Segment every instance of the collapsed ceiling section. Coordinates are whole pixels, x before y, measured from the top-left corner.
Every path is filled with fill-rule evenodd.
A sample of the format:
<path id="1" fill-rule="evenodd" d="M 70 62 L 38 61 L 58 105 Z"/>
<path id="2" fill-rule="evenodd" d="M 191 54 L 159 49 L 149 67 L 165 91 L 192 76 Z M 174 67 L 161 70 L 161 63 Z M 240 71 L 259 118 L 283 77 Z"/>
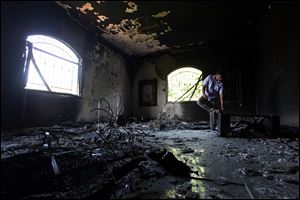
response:
<path id="1" fill-rule="evenodd" d="M 101 1 L 82 2 L 80 1 L 62 1 L 57 3 L 69 12 L 72 13 L 77 13 L 79 18 L 83 18 L 88 19 L 89 23 L 87 26 L 94 26 L 101 34 L 101 36 L 112 43 L 125 51 L 128 55 L 144 55 L 168 48 L 168 46 L 160 42 L 158 38 L 159 35 L 164 35 L 173 30 L 168 24 L 166 17 L 172 12 L 169 10 L 162 10 L 158 9 L 146 16 L 144 12 L 139 11 L 139 2 L 123 1 L 111 2 Z"/>

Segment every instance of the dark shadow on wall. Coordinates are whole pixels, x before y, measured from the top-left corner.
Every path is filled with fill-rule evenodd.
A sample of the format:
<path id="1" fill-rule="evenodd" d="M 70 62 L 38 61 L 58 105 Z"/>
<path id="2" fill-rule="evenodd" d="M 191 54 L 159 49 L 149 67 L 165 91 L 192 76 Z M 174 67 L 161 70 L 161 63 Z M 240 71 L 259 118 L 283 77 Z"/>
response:
<path id="1" fill-rule="evenodd" d="M 284 71 L 282 67 L 280 70 L 280 72 L 275 73 L 271 84 L 269 96 L 269 100 L 270 106 L 273 110 L 274 114 L 276 114 L 280 113 L 280 103 L 279 99 L 283 97 L 280 97 L 280 90 L 283 80 L 284 82 L 283 76 L 284 78 Z"/>
<path id="2" fill-rule="evenodd" d="M 298 1 L 285 1 L 279 2 L 275 1 L 270 3 L 270 9 L 266 10 L 261 17 L 260 26 L 262 27 L 259 34 L 258 51 L 259 62 L 257 66 L 256 87 L 257 95 L 257 108 L 258 114 L 276 114 L 280 116 L 281 125 L 286 125 L 299 127 L 299 21 L 299 10 Z"/>

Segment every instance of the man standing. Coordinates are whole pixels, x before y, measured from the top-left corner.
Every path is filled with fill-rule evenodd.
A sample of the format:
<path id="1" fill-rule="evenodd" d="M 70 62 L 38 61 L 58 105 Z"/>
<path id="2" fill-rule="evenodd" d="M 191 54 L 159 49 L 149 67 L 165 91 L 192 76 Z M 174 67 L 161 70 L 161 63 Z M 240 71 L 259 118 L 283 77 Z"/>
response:
<path id="1" fill-rule="evenodd" d="M 217 113 L 218 113 L 224 109 L 223 95 L 223 83 L 221 82 L 222 78 L 221 72 L 222 71 L 218 70 L 215 75 L 209 75 L 204 79 L 203 84 L 202 91 L 202 95 L 197 102 L 198 105 L 209 112 L 210 116 L 210 127 L 212 130 L 216 130 L 217 122 Z"/>

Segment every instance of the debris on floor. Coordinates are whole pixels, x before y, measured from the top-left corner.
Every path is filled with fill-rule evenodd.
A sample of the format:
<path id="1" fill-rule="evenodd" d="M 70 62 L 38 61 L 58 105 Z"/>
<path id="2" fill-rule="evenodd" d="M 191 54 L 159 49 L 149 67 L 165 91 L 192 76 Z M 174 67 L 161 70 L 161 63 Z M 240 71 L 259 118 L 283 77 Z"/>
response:
<path id="1" fill-rule="evenodd" d="M 110 125 L 106 123 L 82 124 L 61 124 L 48 127 L 40 127 L 20 130 L 16 130 L 13 134 L 2 134 L 1 143 L 1 168 L 2 198 L 7 199 L 13 198 L 34 199 L 50 199 L 73 198 L 89 199 L 100 198 L 249 198 L 249 190 L 255 198 L 299 198 L 299 138 L 220 138 L 217 133 L 206 130 L 207 123 L 201 122 L 177 122 L 172 125 L 168 123 L 164 128 L 159 128 L 156 120 L 147 122 L 132 122 L 112 127 L 125 137 L 115 137 L 114 143 L 105 143 L 105 139 L 100 139 L 110 136 L 96 130 L 104 130 Z M 246 180 L 248 189 L 244 185 L 242 180 Z M 132 133 L 132 137 L 128 140 L 127 136 Z"/>

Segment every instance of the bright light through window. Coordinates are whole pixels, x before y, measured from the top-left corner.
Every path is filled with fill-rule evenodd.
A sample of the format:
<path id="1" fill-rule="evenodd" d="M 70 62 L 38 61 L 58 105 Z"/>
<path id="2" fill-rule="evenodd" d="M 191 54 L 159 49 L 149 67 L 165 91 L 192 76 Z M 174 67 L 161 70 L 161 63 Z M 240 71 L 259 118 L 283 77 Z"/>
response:
<path id="1" fill-rule="evenodd" d="M 42 76 L 52 92 L 64 93 L 76 95 L 79 95 L 79 85 L 80 59 L 75 53 L 72 49 L 62 42 L 56 39 L 47 36 L 41 35 L 31 35 L 33 36 L 28 36 L 27 41 L 33 44 L 32 54 L 38 68 Z M 30 60 L 27 83 L 25 89 L 41 90 L 48 91 L 46 86 L 36 68 L 31 57 Z M 27 56 L 30 55 L 28 47 L 27 49 Z"/>
<path id="2" fill-rule="evenodd" d="M 189 67 L 185 67 L 174 71 L 168 75 L 168 100 L 169 102 L 180 101 L 195 101 L 199 99 L 202 93 L 201 89 L 202 85 L 202 81 L 201 77 L 202 73 L 200 70 L 193 68 Z M 195 91 L 196 84 L 198 86 L 197 87 Z M 199 80 L 200 77 L 200 82 Z"/>

